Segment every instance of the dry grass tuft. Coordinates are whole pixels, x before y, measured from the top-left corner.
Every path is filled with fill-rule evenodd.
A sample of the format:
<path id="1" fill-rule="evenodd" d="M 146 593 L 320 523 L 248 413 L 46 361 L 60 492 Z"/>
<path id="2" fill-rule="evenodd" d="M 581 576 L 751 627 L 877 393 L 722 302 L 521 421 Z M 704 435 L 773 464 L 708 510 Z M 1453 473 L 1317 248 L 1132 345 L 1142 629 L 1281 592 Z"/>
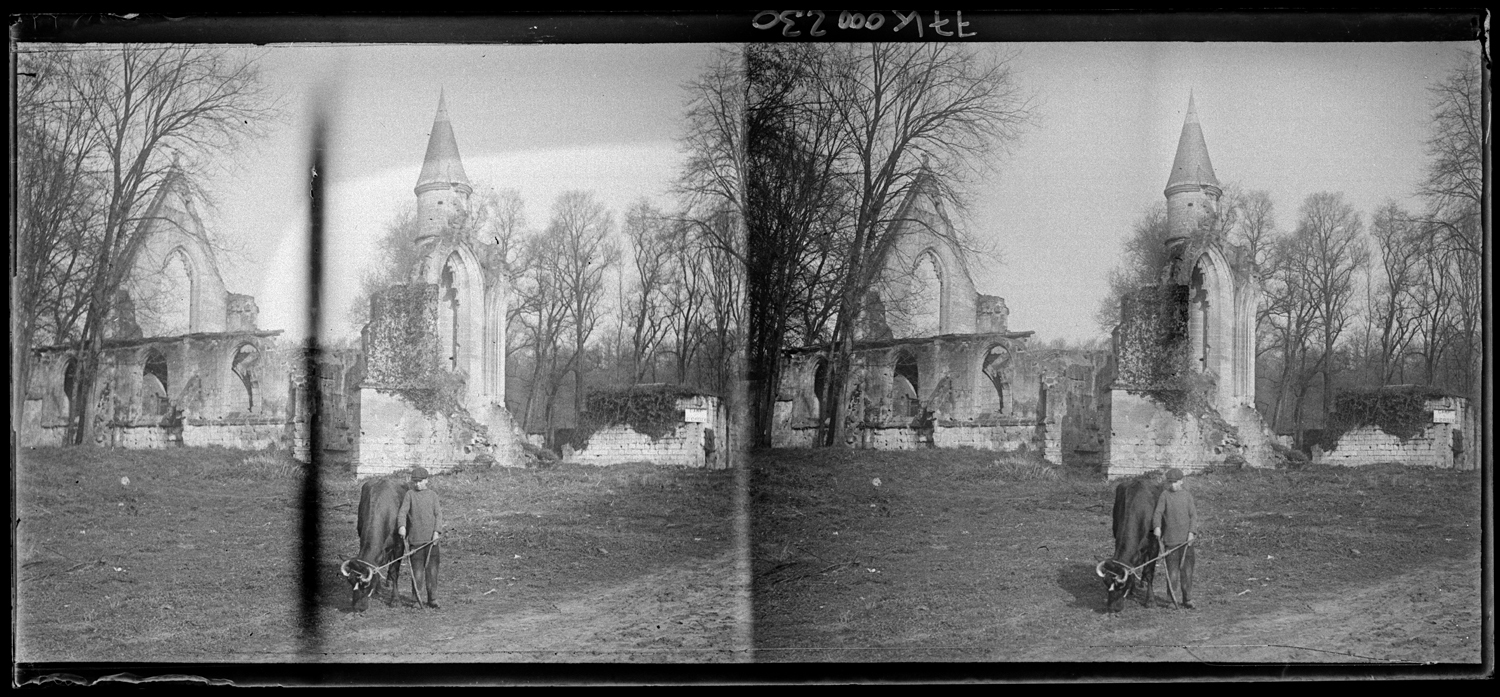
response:
<path id="1" fill-rule="evenodd" d="M 1008 454 L 994 461 L 997 474 L 1006 479 L 1032 481 L 1060 481 L 1064 478 L 1061 472 L 1045 461 L 1025 455 L 1018 455 Z"/>
<path id="2" fill-rule="evenodd" d="M 245 458 L 240 464 L 241 474 L 258 478 L 300 481 L 306 474 L 306 465 L 296 460 L 287 451 L 269 450 L 254 453 Z"/>

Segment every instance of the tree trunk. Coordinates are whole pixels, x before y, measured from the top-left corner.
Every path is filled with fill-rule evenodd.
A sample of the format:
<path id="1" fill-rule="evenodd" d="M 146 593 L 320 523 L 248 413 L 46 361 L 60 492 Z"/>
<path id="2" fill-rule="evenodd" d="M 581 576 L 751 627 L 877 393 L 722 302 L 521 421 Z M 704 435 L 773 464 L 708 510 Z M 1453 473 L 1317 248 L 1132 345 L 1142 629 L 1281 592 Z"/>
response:
<path id="1" fill-rule="evenodd" d="M 584 390 L 584 362 L 583 353 L 585 337 L 581 332 L 577 334 L 575 346 L 574 383 L 575 388 L 574 403 L 574 414 L 575 428 L 581 423 L 582 415 L 585 411 Z"/>
<path id="2" fill-rule="evenodd" d="M 854 312 L 844 313 L 837 325 L 831 347 L 828 376 L 820 410 L 820 440 L 824 446 L 840 446 L 844 444 L 845 432 L 844 421 L 847 410 L 846 398 L 848 390 L 847 385 L 852 369 L 852 357 L 854 338 L 853 327 Z"/>
<path id="3" fill-rule="evenodd" d="M 529 382 L 523 410 L 523 420 L 521 426 L 523 433 L 527 432 L 535 414 L 534 408 L 541 384 L 542 369 L 544 357 L 538 354 L 535 358 L 535 365 Z"/>
<path id="4" fill-rule="evenodd" d="M 103 303 L 95 293 L 94 303 L 86 316 L 85 327 L 79 342 L 78 369 L 75 387 L 75 395 L 70 396 L 70 410 L 73 414 L 69 421 L 68 431 L 71 443 L 79 445 L 90 445 L 96 442 L 95 425 L 97 404 L 95 399 L 96 385 L 103 348 L 104 318 Z"/>
<path id="5" fill-rule="evenodd" d="M 1323 368 L 1322 423 L 1325 430 L 1329 426 L 1334 403 L 1333 384 L 1333 344 L 1325 341 Z"/>

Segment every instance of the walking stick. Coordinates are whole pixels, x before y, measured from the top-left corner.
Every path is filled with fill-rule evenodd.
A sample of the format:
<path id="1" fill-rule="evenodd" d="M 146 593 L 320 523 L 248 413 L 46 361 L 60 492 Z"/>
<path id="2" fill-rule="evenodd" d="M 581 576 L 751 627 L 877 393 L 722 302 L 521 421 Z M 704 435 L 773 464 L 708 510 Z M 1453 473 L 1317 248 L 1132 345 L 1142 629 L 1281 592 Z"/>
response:
<path id="1" fill-rule="evenodd" d="M 422 603 L 417 587 L 415 579 L 415 564 L 410 555 L 412 554 L 408 538 L 403 538 L 404 547 L 405 547 L 404 555 L 408 560 L 408 574 L 413 590 L 413 596 L 419 607 Z"/>
<path id="2" fill-rule="evenodd" d="M 1172 579 L 1172 569 L 1169 552 L 1165 560 L 1167 568 L 1166 569 L 1167 582 L 1169 589 L 1169 596 L 1173 602 L 1174 609 L 1181 609 L 1178 603 Z M 1159 537 L 1159 543 L 1162 547 L 1166 547 L 1163 539 Z"/>

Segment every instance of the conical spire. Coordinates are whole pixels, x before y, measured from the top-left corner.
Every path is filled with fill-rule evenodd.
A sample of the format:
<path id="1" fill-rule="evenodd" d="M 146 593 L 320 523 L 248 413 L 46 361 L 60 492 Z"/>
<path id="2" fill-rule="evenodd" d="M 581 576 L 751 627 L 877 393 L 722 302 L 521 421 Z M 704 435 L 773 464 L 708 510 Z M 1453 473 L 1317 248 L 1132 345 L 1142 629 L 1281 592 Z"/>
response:
<path id="1" fill-rule="evenodd" d="M 1220 186 L 1214 173 L 1200 124 L 1196 112 L 1194 98 L 1190 92 L 1189 105 L 1179 140 L 1172 171 L 1165 190 L 1166 195 L 1170 196 L 1176 190 L 1194 190 L 1204 186 L 1210 186 L 1218 190 Z"/>
<path id="2" fill-rule="evenodd" d="M 446 108 L 445 94 L 440 91 L 440 99 L 430 136 L 424 163 L 416 188 L 417 194 L 430 188 L 471 187 L 464 171 L 456 141 Z"/>

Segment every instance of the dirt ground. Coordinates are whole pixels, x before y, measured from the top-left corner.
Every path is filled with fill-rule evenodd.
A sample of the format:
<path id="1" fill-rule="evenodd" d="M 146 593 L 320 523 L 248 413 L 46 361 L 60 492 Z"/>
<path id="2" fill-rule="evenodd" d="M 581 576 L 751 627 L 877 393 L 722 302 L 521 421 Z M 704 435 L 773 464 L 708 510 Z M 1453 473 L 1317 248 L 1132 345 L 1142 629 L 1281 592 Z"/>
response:
<path id="1" fill-rule="evenodd" d="M 442 543 L 441 610 L 412 605 L 408 571 L 403 568 L 397 605 L 375 600 L 365 613 L 351 613 L 349 587 L 338 571 L 340 560 L 359 551 L 354 517 L 359 493 L 352 476 L 332 475 L 324 486 L 316 642 L 303 641 L 298 630 L 298 466 L 288 459 L 226 450 L 189 448 L 166 451 L 40 449 L 23 452 L 17 472 L 17 588 L 15 661 L 22 662 L 547 662 L 722 662 L 748 659 L 748 602 L 743 555 L 736 553 L 733 472 L 696 471 L 641 464 L 606 468 L 560 465 L 544 470 L 496 470 L 434 477 L 449 531 Z"/>
<path id="2" fill-rule="evenodd" d="M 324 484 L 315 643 L 298 640 L 297 498 L 301 469 L 287 458 L 214 449 L 155 451 L 53 449 L 22 452 L 16 474 L 14 659 L 19 662 L 337 663 L 516 662 L 701 663 L 745 661 L 1199 662 L 1217 667 L 1250 664 L 1473 664 L 1481 661 L 1480 475 L 1392 466 L 1215 473 L 1188 479 L 1203 518 L 1194 611 L 1172 609 L 1160 584 L 1155 609 L 1131 601 L 1117 617 L 1103 613 L 1104 588 L 1093 566 L 1112 551 L 1108 520 L 1114 487 L 1093 473 L 1061 471 L 975 452 L 770 451 L 751 458 L 749 554 L 737 543 L 735 474 L 637 465 L 478 472 L 435 477 L 450 531 L 443 544 L 442 610 L 419 609 L 409 602 L 409 580 L 395 607 L 376 599 L 366 613 L 352 613 L 338 562 L 358 550 L 353 518 L 358 490 L 352 476 L 331 476 Z M 773 667 L 745 678 L 794 675 Z"/>
<path id="3" fill-rule="evenodd" d="M 996 462 L 995 454 L 974 452 L 771 451 L 753 461 L 751 507 L 756 661 L 856 661 L 1199 662 L 1215 665 L 1267 663 L 1477 663 L 1481 660 L 1480 479 L 1478 473 L 1424 470 L 1392 465 L 1358 469 L 1323 468 L 1207 474 L 1188 478 L 1203 521 L 1194 593 L 1198 610 L 1173 609 L 1159 572 L 1155 609 L 1131 600 L 1116 617 L 1103 612 L 1104 588 L 1093 567 L 1113 552 L 1110 521 L 1114 487 L 1095 474 Z"/>

